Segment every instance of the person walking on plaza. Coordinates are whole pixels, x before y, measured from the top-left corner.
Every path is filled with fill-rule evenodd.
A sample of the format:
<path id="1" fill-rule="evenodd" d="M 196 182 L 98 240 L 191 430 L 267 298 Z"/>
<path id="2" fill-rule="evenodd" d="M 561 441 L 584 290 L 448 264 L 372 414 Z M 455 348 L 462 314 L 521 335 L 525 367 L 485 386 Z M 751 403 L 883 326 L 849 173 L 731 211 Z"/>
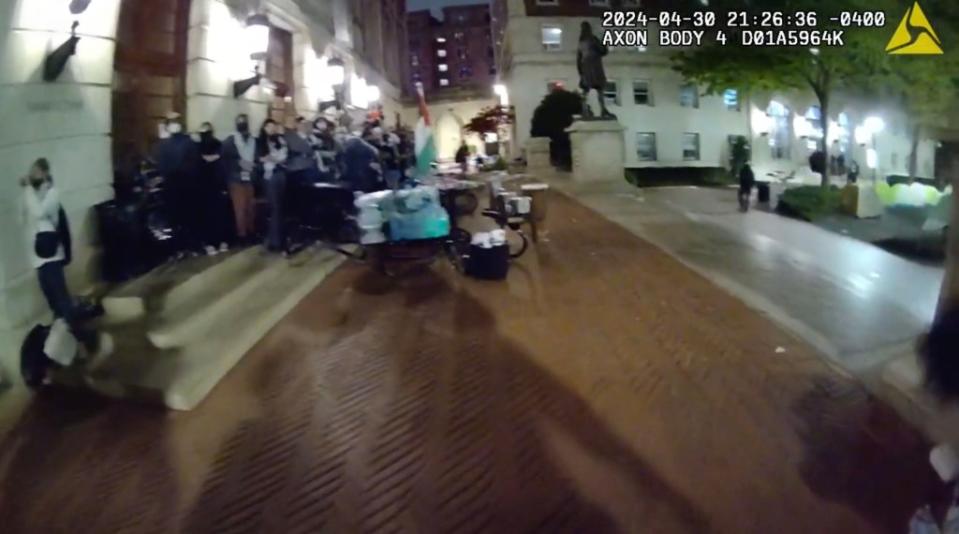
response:
<path id="1" fill-rule="evenodd" d="M 92 352 L 96 349 L 97 338 L 95 333 L 82 326 L 82 314 L 68 288 L 65 276 L 65 267 L 72 260 L 72 246 L 69 225 L 50 172 L 49 162 L 43 157 L 33 163 L 28 176 L 21 179 L 20 184 L 23 190 L 23 197 L 21 214 L 26 233 L 29 262 L 37 272 L 40 288 L 47 303 L 55 318 L 64 320 L 75 338 Z"/>
<path id="2" fill-rule="evenodd" d="M 469 149 L 464 139 L 456 152 L 454 157 L 455 161 L 460 167 L 463 175 L 466 176 L 468 169 Z"/>
<path id="3" fill-rule="evenodd" d="M 222 163 L 226 178 L 232 203 L 236 229 L 236 238 L 239 243 L 246 244 L 252 239 L 255 231 L 255 211 L 253 177 L 256 167 L 256 156 L 257 140 L 250 131 L 249 120 L 247 114 L 239 114 L 235 120 L 235 132 L 222 143 Z"/>
<path id="4" fill-rule="evenodd" d="M 752 193 L 752 189 L 755 184 L 755 179 L 754 174 L 749 164 L 745 163 L 739 173 L 739 185 L 738 198 L 740 207 L 740 211 L 745 212 L 749 210 L 750 201 Z"/>
<path id="5" fill-rule="evenodd" d="M 286 185 L 286 172 L 285 165 L 288 159 L 289 150 L 280 125 L 272 119 L 267 119 L 261 128 L 257 143 L 257 158 L 261 166 L 266 192 L 267 201 L 270 209 L 270 216 L 266 244 L 267 249 L 273 252 L 283 252 L 285 248 L 284 216 L 284 197 Z"/>
<path id="6" fill-rule="evenodd" d="M 228 226 L 229 214 L 229 202 L 227 198 L 227 189 L 222 157 L 222 142 L 216 138 L 213 126 L 210 122 L 205 122 L 201 126 L 198 146 L 202 160 L 200 178 L 201 230 L 207 254 L 211 255 L 228 250 L 229 230 Z"/>
<path id="7" fill-rule="evenodd" d="M 199 150 L 191 137 L 184 133 L 179 114 L 174 112 L 167 115 L 164 128 L 170 136 L 158 144 L 155 155 L 157 169 L 163 178 L 164 203 L 171 220 L 177 231 L 176 238 L 180 254 L 201 251 L 201 242 L 199 235 L 201 206 L 199 202 L 200 194 L 199 180 L 201 160 Z"/>

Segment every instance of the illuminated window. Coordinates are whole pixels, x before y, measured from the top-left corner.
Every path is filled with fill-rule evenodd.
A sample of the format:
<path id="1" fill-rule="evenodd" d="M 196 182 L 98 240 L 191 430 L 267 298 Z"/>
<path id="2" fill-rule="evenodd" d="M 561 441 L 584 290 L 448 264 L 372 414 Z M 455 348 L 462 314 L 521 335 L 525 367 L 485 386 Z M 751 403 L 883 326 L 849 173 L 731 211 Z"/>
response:
<path id="1" fill-rule="evenodd" d="M 805 115 L 805 119 L 809 122 L 811 133 L 811 137 L 822 138 L 823 134 L 823 120 L 820 106 L 810 106 Z"/>
<path id="2" fill-rule="evenodd" d="M 438 66 L 438 70 L 441 72 L 447 72 L 448 70 L 448 65 L 446 64 L 439 64 Z"/>
<path id="3" fill-rule="evenodd" d="M 447 40 L 443 37 L 437 37 L 436 40 L 437 43 L 445 43 L 446 41 Z"/>
<path id="4" fill-rule="evenodd" d="M 445 78 L 441 78 L 440 80 L 439 78 L 439 85 L 443 87 L 449 86 L 449 80 Z"/>
<path id="5" fill-rule="evenodd" d="M 437 56 L 443 58 L 447 57 L 447 53 L 445 49 L 440 49 L 438 50 L 437 51 Z"/>
<path id="6" fill-rule="evenodd" d="M 837 136 L 840 152 L 844 154 L 848 153 L 850 146 L 850 140 L 851 138 L 849 126 L 849 120 L 848 116 L 845 112 L 841 112 L 838 116 L 838 136 Z"/>
<path id="7" fill-rule="evenodd" d="M 687 84 L 680 87 L 680 93 L 679 98 L 681 107 L 695 108 L 699 108 L 699 101 L 698 88 L 692 84 Z"/>
<path id="8" fill-rule="evenodd" d="M 657 159 L 656 134 L 651 132 L 637 132 L 637 156 L 640 161 L 656 161 Z"/>
<path id="9" fill-rule="evenodd" d="M 589 0 L 589 5 L 591 6 L 602 7 L 609 7 L 610 5 L 610 1 L 608 0 Z"/>
<path id="10" fill-rule="evenodd" d="M 542 40 L 543 48 L 548 51 L 556 51 L 560 49 L 562 45 L 562 28 L 555 25 L 542 25 Z"/>
<path id="11" fill-rule="evenodd" d="M 740 106 L 738 96 L 738 91 L 735 89 L 726 89 L 723 94 L 723 98 L 724 104 L 727 110 L 740 111 Z"/>
<path id="12" fill-rule="evenodd" d="M 682 143 L 683 161 L 695 161 L 700 159 L 700 142 L 698 133 L 683 133 Z"/>
<path id="13" fill-rule="evenodd" d="M 770 120 L 769 144 L 771 151 L 771 157 L 774 159 L 789 159 L 791 151 L 790 109 L 778 101 L 772 100 L 767 108 L 766 113 Z"/>

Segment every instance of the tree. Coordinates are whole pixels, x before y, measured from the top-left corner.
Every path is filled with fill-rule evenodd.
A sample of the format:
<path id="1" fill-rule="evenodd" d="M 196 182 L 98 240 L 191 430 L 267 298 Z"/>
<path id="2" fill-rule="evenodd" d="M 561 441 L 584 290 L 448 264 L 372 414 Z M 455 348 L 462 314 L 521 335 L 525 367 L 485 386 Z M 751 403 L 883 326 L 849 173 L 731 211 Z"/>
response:
<path id="1" fill-rule="evenodd" d="M 539 105 L 534 111 L 531 123 L 531 137 L 549 137 L 551 141 L 550 146 L 551 158 L 554 164 L 566 168 L 571 167 L 571 151 L 569 135 L 566 129 L 573 123 L 573 116 L 582 112 L 582 100 L 579 94 L 560 89 L 555 89 L 545 96 Z"/>
<path id="2" fill-rule="evenodd" d="M 482 110 L 470 120 L 468 124 L 464 127 L 466 131 L 477 134 L 481 136 L 492 133 L 499 135 L 502 129 L 512 125 L 515 121 L 515 108 L 512 106 L 493 106 Z"/>
<path id="3" fill-rule="evenodd" d="M 871 87 L 880 87 L 894 95 L 908 114 L 910 121 L 911 146 L 908 162 L 909 181 L 913 181 L 917 173 L 917 152 L 921 134 L 924 129 L 948 127 L 949 112 L 959 103 L 959 55 L 948 49 L 944 55 L 888 55 L 881 69 L 876 75 Z M 959 35 L 959 3 L 951 2 L 936 3 L 928 2 L 922 6 L 926 15 L 942 43 L 955 43 Z"/>
<path id="4" fill-rule="evenodd" d="M 842 29 L 843 46 L 793 47 L 742 46 L 740 32 L 734 28 L 724 31 L 727 42 L 723 44 L 714 40 L 696 48 L 679 52 L 673 56 L 673 67 L 687 79 L 705 87 L 707 94 L 716 94 L 733 87 L 745 93 L 796 89 L 812 91 L 818 101 L 822 119 L 822 136 L 819 149 L 828 161 L 829 110 L 832 97 L 837 90 L 859 91 L 881 66 L 885 57 L 886 32 L 869 29 Z M 838 30 L 838 18 L 842 11 L 874 11 L 878 2 L 866 0 L 835 0 L 827 3 L 816 0 L 756 0 L 750 3 L 750 13 L 772 12 L 793 13 L 800 12 L 816 14 L 816 28 L 824 30 Z M 742 2 L 730 0 L 710 1 L 709 10 L 719 13 L 742 10 Z M 828 186 L 828 170 L 821 173 L 823 188 Z"/>

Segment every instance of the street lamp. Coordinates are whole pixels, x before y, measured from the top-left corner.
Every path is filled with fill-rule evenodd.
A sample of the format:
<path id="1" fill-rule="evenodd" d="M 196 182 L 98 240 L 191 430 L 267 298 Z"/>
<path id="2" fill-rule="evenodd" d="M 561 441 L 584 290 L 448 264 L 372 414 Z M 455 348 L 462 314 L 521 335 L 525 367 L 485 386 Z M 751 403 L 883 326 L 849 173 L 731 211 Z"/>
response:
<path id="1" fill-rule="evenodd" d="M 269 19 L 264 14 L 254 14 L 246 19 L 246 26 L 244 30 L 244 39 L 250 48 L 250 58 L 257 61 L 266 59 L 269 47 L 270 25 Z"/>
<path id="2" fill-rule="evenodd" d="M 326 74 L 328 76 L 330 85 L 334 87 L 343 85 L 345 81 L 345 64 L 341 58 L 333 57 L 327 61 Z"/>
<path id="3" fill-rule="evenodd" d="M 262 14 L 254 14 L 246 19 L 246 26 L 244 30 L 244 40 L 249 48 L 249 58 L 256 62 L 266 59 L 269 47 L 270 24 L 268 18 Z M 252 87 L 259 84 L 262 78 L 258 65 L 255 65 L 253 77 L 234 82 L 233 89 L 234 98 L 238 98 L 244 94 Z"/>

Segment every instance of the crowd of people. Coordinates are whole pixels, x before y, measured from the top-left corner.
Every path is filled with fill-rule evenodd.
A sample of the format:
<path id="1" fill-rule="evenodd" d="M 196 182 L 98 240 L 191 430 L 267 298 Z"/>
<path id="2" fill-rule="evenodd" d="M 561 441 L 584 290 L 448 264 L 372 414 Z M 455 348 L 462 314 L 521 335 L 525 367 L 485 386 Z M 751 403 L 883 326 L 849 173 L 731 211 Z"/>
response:
<path id="1" fill-rule="evenodd" d="M 359 131 L 349 132 L 336 112 L 322 114 L 312 120 L 299 116 L 290 130 L 269 117 L 255 132 L 246 114 L 236 116 L 232 131 L 220 140 L 210 122 L 203 123 L 197 138 L 185 132 L 178 114 L 169 114 L 162 126 L 163 137 L 155 148 L 152 161 L 162 182 L 163 203 L 181 255 L 212 254 L 227 250 L 232 243 L 242 246 L 262 241 L 269 251 L 286 252 L 290 244 L 289 227 L 303 214 L 298 212 L 297 192 L 314 183 L 337 183 L 352 191 L 369 192 L 401 185 L 414 163 L 412 135 L 402 127 L 386 128 L 376 118 L 366 121 Z M 266 211 L 257 209 L 258 200 L 267 207 Z"/>

